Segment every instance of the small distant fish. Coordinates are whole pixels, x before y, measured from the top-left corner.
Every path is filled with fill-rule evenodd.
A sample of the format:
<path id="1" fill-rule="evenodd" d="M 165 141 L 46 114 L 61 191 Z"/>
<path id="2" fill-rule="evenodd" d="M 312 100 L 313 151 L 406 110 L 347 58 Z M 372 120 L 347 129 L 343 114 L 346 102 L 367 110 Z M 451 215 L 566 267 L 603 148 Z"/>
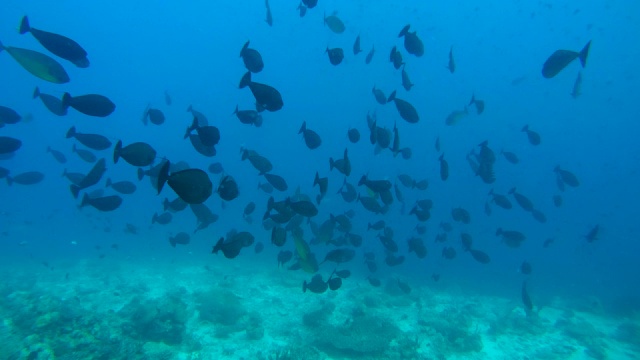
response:
<path id="1" fill-rule="evenodd" d="M 38 171 L 28 171 L 12 176 L 8 174 L 6 177 L 7 184 L 10 186 L 15 183 L 22 185 L 32 185 L 40 183 L 46 175 Z"/>
<path id="2" fill-rule="evenodd" d="M 76 153 L 81 159 L 89 163 L 95 163 L 97 159 L 96 155 L 92 153 L 92 152 L 85 149 L 78 149 L 74 143 L 72 146 L 72 153 Z"/>
<path id="3" fill-rule="evenodd" d="M 445 122 L 446 125 L 451 126 L 458 124 L 460 121 L 468 115 L 468 108 L 465 106 L 464 110 L 455 110 L 453 111 L 446 117 Z"/>
<path id="4" fill-rule="evenodd" d="M 67 162 L 67 158 L 66 157 L 63 153 L 57 150 L 53 149 L 49 146 L 47 148 L 47 153 L 51 153 L 55 160 L 59 163 L 63 164 Z"/>
<path id="5" fill-rule="evenodd" d="M 301 18 L 305 16 L 307 11 L 307 6 L 303 4 L 305 3 L 302 0 L 301 3 L 298 5 L 297 10 L 299 10 L 299 15 Z"/>
<path id="6" fill-rule="evenodd" d="M 365 62 L 367 65 L 371 63 L 372 60 L 375 53 L 375 47 L 372 47 L 372 48 L 368 53 L 365 59 Z"/>
<path id="7" fill-rule="evenodd" d="M 541 139 L 540 135 L 536 132 L 532 130 L 530 130 L 528 125 L 525 125 L 522 129 L 521 131 L 526 133 L 529 141 L 532 145 L 536 146 L 540 144 L 541 143 Z"/>
<path id="8" fill-rule="evenodd" d="M 449 54 L 449 60 L 447 68 L 449 69 L 450 73 L 454 73 L 456 69 L 456 66 L 453 54 L 453 47 L 451 46 Z"/>
<path id="9" fill-rule="evenodd" d="M 308 129 L 306 125 L 306 121 L 304 121 L 298 133 L 303 135 L 304 140 L 306 145 L 309 149 L 313 150 L 317 148 L 321 145 L 322 141 L 320 137 L 315 131 Z"/>
<path id="10" fill-rule="evenodd" d="M 575 99 L 580 96 L 582 92 L 581 93 L 582 81 L 582 77 L 581 72 L 578 72 L 578 74 L 574 82 L 574 84 L 572 89 L 571 96 Z"/>
<path id="11" fill-rule="evenodd" d="M 519 163 L 519 159 L 517 155 L 515 153 L 507 151 L 502 150 L 501 153 L 505 159 L 509 162 L 513 164 L 517 164 Z"/>
<path id="12" fill-rule="evenodd" d="M 356 143 L 360 140 L 360 133 L 357 129 L 353 128 L 351 129 L 349 129 L 347 134 L 350 142 L 355 144 Z"/>
<path id="13" fill-rule="evenodd" d="M 172 99 L 168 91 L 166 89 L 164 92 L 164 96 L 165 104 L 168 106 L 172 105 Z"/>
<path id="14" fill-rule="evenodd" d="M 485 102 L 482 100 L 476 99 L 475 94 L 473 94 L 468 106 L 474 105 L 476 107 L 476 111 L 478 115 L 482 114 L 485 108 Z"/>
<path id="15" fill-rule="evenodd" d="M 93 207 L 98 210 L 103 212 L 107 212 L 115 210 L 120 206 L 122 202 L 122 198 L 117 195 L 113 195 L 94 198 L 89 197 L 89 195 L 85 193 L 82 199 L 80 206 L 81 208 L 88 205 Z"/>
<path id="16" fill-rule="evenodd" d="M 339 65 L 342 61 L 344 58 L 344 52 L 342 48 L 331 48 L 327 47 L 325 52 L 327 53 L 331 64 L 335 66 Z"/>
<path id="17" fill-rule="evenodd" d="M 551 238 L 546 239 L 543 243 L 543 248 L 547 248 L 551 246 L 555 241 L 555 239 Z"/>
<path id="18" fill-rule="evenodd" d="M 444 154 L 440 154 L 442 155 L 439 157 L 440 169 L 440 177 L 442 181 L 446 181 L 448 179 L 449 173 L 449 167 L 448 163 L 444 158 Z"/>
<path id="19" fill-rule="evenodd" d="M 165 212 L 159 215 L 156 213 L 154 213 L 151 223 L 153 224 L 157 223 L 163 225 L 169 224 L 172 220 L 173 216 L 170 212 Z"/>
<path id="20" fill-rule="evenodd" d="M 358 35 L 355 40 L 354 43 L 353 47 L 353 51 L 354 55 L 358 55 L 361 51 L 362 52 L 360 45 L 360 35 Z"/>
<path id="21" fill-rule="evenodd" d="M 572 187 L 577 187 L 581 184 L 580 183 L 576 175 L 569 171 L 563 169 L 558 166 L 554 167 L 554 171 L 562 182 L 563 183 Z"/>
<path id="22" fill-rule="evenodd" d="M 271 11 L 269 3 L 269 0 L 265 0 L 266 12 L 266 22 L 269 26 L 273 26 L 273 20 Z"/>
<path id="23" fill-rule="evenodd" d="M 402 54 L 398 51 L 396 46 L 394 46 L 391 50 L 389 57 L 389 60 L 393 65 L 396 70 L 400 69 L 404 63 L 403 60 Z"/>
<path id="24" fill-rule="evenodd" d="M 555 207 L 561 207 L 563 203 L 563 199 L 561 195 L 554 195 L 553 198 L 553 202 Z"/>
<path id="25" fill-rule="evenodd" d="M 530 275 L 532 271 L 532 267 L 530 263 L 526 261 L 522 261 L 524 262 L 520 265 L 519 272 L 525 275 Z"/>
<path id="26" fill-rule="evenodd" d="M 324 20 L 324 24 L 333 32 L 337 34 L 342 34 L 345 30 L 346 28 L 342 20 L 338 17 L 336 12 L 335 11 L 332 15 L 328 16 L 327 17 L 325 13 Z"/>
<path id="27" fill-rule="evenodd" d="M 411 89 L 414 85 L 411 81 L 407 72 L 406 71 L 406 65 L 407 64 L 403 65 L 401 75 L 402 80 L 402 84 L 403 88 L 407 91 L 410 91 Z"/>
<path id="28" fill-rule="evenodd" d="M 588 243 L 591 243 L 597 240 L 598 240 L 599 231 L 600 231 L 599 225 L 596 225 L 584 236 Z"/>
<path id="29" fill-rule="evenodd" d="M 185 245 L 189 244 L 190 240 L 190 235 L 184 232 L 180 232 L 174 236 L 170 236 L 169 238 L 169 242 L 172 247 L 176 247 L 177 244 L 184 245 Z"/>

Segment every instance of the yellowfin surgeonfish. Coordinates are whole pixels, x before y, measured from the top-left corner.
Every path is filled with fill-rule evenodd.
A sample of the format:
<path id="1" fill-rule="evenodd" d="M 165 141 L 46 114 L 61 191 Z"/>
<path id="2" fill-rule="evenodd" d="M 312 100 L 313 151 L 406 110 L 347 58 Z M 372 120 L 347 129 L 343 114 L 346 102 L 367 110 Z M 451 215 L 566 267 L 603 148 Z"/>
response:
<path id="1" fill-rule="evenodd" d="M 33 75 L 46 81 L 58 84 L 63 84 L 69 82 L 70 78 L 62 66 L 57 61 L 50 57 L 39 52 L 27 49 L 8 46 L 4 46 L 0 41 L 0 52 L 5 50 L 26 70 Z"/>

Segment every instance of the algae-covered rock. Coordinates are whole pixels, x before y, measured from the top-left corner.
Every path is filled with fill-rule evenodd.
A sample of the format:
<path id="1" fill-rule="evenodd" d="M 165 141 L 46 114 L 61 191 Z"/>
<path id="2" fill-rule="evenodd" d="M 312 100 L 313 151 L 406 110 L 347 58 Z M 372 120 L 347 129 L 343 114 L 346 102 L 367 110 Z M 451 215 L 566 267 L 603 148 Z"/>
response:
<path id="1" fill-rule="evenodd" d="M 168 296 L 161 299 L 152 299 L 142 300 L 136 297 L 132 300 L 120 310 L 119 315 L 127 320 L 123 325 L 123 333 L 139 340 L 158 342 L 163 342 L 169 344 L 179 344 L 182 342 L 187 322 L 189 315 L 186 303 L 176 296 Z"/>

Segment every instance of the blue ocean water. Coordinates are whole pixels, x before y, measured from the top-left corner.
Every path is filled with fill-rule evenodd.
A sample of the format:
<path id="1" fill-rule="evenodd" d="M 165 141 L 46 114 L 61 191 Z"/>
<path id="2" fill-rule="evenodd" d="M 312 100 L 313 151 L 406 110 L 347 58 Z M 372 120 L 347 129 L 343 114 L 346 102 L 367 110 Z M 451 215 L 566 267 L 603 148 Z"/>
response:
<path id="1" fill-rule="evenodd" d="M 637 202 L 640 196 L 637 167 L 639 149 L 635 120 L 638 47 L 633 45 L 638 7 L 634 1 L 578 2 L 378 2 L 321 0 L 301 18 L 295 1 L 270 1 L 274 25 L 268 26 L 264 1 L 206 2 L 50 2 L 9 0 L 0 6 L 0 41 L 4 45 L 44 52 L 62 64 L 72 81 L 58 86 L 29 74 L 7 51 L 0 52 L 1 105 L 16 110 L 24 119 L 0 128 L 0 135 L 20 139 L 23 147 L 0 162 L 13 175 L 36 170 L 46 175 L 35 185 L 0 184 L 0 208 L 2 345 L 0 359 L 270 358 L 479 358 L 637 358 L 640 340 Z M 216 161 L 238 182 L 240 197 L 224 203 L 215 192 L 222 175 L 209 173 L 215 193 L 204 203 L 220 218 L 206 229 L 193 233 L 198 223 L 189 209 L 174 214 L 168 225 L 151 224 L 153 214 L 163 212 L 162 200 L 177 198 L 167 185 L 159 196 L 148 178 L 137 181 L 137 168 L 123 161 L 113 164 L 113 148 L 93 153 L 107 161 L 107 171 L 95 189 L 104 188 L 106 179 L 134 181 L 138 188 L 113 212 L 101 212 L 72 198 L 64 171 L 87 173 L 92 167 L 70 150 L 77 141 L 64 137 L 71 125 L 80 132 L 102 134 L 115 143 L 148 142 L 157 152 L 156 165 L 165 159 L 205 170 Z M 353 233 L 363 236 L 363 244 L 356 248 L 356 258 L 336 267 L 352 271 L 338 290 L 317 294 L 301 289 L 312 273 L 276 266 L 280 249 L 298 253 L 291 231 L 282 249 L 271 243 L 271 229 L 261 221 L 270 195 L 279 201 L 300 193 L 315 200 L 320 190 L 312 185 L 316 171 L 329 179 L 329 189 L 311 222 L 302 222 L 303 238 L 320 262 L 335 245 L 314 243 L 313 226 L 352 209 Z M 356 186 L 362 175 L 396 184 L 404 196 L 404 204 L 396 197 L 385 214 L 373 214 L 357 202 L 349 203 L 336 194 L 345 177 L 329 167 L 329 157 L 340 158 L 347 147 L 353 170 L 347 181 Z M 262 127 L 244 125 L 232 114 L 235 107 L 254 110 L 256 101 L 250 90 L 237 87 L 246 70 L 238 53 L 248 39 L 264 60 L 264 69 L 251 79 L 275 87 L 283 96 L 282 110 L 262 112 Z M 116 104 L 116 110 L 106 118 L 91 117 L 71 109 L 65 117 L 54 116 L 32 95 L 35 87 L 50 95 L 101 93 Z M 70 37 L 86 49 L 91 66 L 82 69 L 48 52 L 31 34 L 20 35 L 16 29 L 25 14 L 33 27 Z M 214 158 L 200 155 L 182 135 L 194 118 L 185 110 L 190 106 L 205 114 L 222 135 Z M 286 178 L 288 191 L 266 194 L 256 186 L 266 180 L 246 161 L 241 161 L 241 147 L 257 151 L 274 163 L 272 172 Z M 377 126 L 391 130 L 397 125 L 402 147 L 413 149 L 408 161 L 384 148 L 378 155 L 370 141 L 366 114 L 376 114 Z M 249 232 L 266 247 L 261 254 L 246 246 L 234 260 L 210 252 L 214 244 L 232 230 Z M 586 67 L 575 60 L 551 80 L 540 75 L 543 64 L 556 49 L 578 51 L 592 40 Z M 505 195 L 515 186 L 548 220 L 540 224 L 509 195 L 513 208 L 509 211 L 492 204 L 490 216 L 484 210 L 490 189 Z M 466 156 L 485 140 L 495 153 L 495 182 L 486 184 L 470 167 Z M 377 233 L 366 225 L 384 219 L 406 262 L 393 268 L 385 264 L 386 253 Z M 371 92 L 374 86 L 414 105 L 421 119 L 415 124 L 402 119 L 393 103 L 379 105 Z M 425 53 L 419 57 L 409 54 L 397 34 L 408 23 L 424 43 Z M 400 72 L 388 60 L 393 45 L 401 52 L 414 88 L 403 90 Z M 519 248 L 510 248 L 495 234 L 498 228 L 521 231 L 527 237 Z M 474 247 L 490 255 L 490 264 L 478 264 L 461 243 L 460 233 L 472 235 Z M 480 115 L 472 105 L 455 126 L 444 123 L 451 111 L 464 110 L 473 95 L 487 104 Z M 298 132 L 303 121 L 323 138 L 320 148 L 310 150 Z M 558 190 L 556 165 L 577 175 L 581 185 Z M 430 219 L 421 223 L 409 211 L 422 199 L 433 200 Z M 163 125 L 144 125 L 141 119 L 148 104 L 167 116 Z M 397 178 L 401 173 L 430 183 L 426 190 L 404 188 Z M 408 250 L 407 239 L 422 238 L 429 254 L 423 260 Z M 322 20 L 335 12 L 347 29 L 336 35 Z M 345 60 L 334 67 L 325 52 L 326 48 L 343 47 Z M 182 231 L 191 234 L 189 245 L 171 247 L 168 238 Z M 470 212 L 470 224 L 453 221 L 451 211 L 460 207 Z M 541 135 L 541 144 L 533 146 L 521 130 L 526 125 Z M 434 242 L 443 222 L 453 225 L 445 243 Z M 374 252 L 378 271 L 369 273 L 363 253 Z M 251 200 L 258 206 L 249 224 L 241 214 Z M 317 270 L 326 282 L 337 265 L 324 263 Z M 60 165 L 45 149 L 62 150 L 69 162 Z M 521 294 L 524 281 L 534 309 L 526 312 Z M 439 155 L 449 162 L 449 178 L 441 180 Z M 579 71 L 583 79 L 580 96 L 570 96 Z M 362 136 L 357 144 L 349 143 L 347 130 L 357 128 Z M 448 261 L 441 254 L 444 246 L 456 248 L 457 258 Z M 500 151 L 517 153 L 519 164 L 508 163 Z M 363 52 L 354 56 L 351 46 L 359 35 Z M 530 276 L 518 271 L 524 260 L 533 266 Z M 453 74 L 447 68 L 451 48 L 457 67 Z M 599 230 L 594 242 L 584 237 L 597 225 Z M 412 287 L 408 295 L 398 289 L 398 280 Z M 345 234 L 335 229 L 331 236 L 339 243 Z M 369 276 L 382 280 L 381 288 L 370 285 Z M 373 47 L 376 53 L 369 65 L 364 58 Z M 374 195 L 363 186 L 356 188 L 362 196 Z M 554 195 L 562 196 L 562 206 L 554 206 Z M 426 226 L 425 234 L 416 233 L 416 225 Z M 138 233 L 124 230 L 132 224 Z"/>

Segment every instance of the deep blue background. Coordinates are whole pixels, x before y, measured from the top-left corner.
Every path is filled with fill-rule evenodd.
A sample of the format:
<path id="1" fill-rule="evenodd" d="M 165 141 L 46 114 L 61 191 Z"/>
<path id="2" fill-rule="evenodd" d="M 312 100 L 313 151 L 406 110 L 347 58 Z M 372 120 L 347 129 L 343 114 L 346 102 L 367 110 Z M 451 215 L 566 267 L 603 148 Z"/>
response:
<path id="1" fill-rule="evenodd" d="M 372 178 L 394 178 L 402 172 L 431 181 L 426 193 L 405 191 L 406 202 L 429 197 L 436 203 L 425 240 L 431 254 L 419 263 L 412 254 L 405 265 L 384 272 L 404 274 L 426 283 L 433 272 L 441 273 L 445 282 L 475 286 L 484 291 L 518 297 L 522 276 L 516 269 L 525 258 L 535 266 L 531 286 L 537 297 L 638 294 L 638 243 L 639 161 L 637 93 L 639 48 L 634 45 L 640 30 L 634 20 L 640 9 L 631 1 L 553 4 L 542 2 L 414 2 L 323 1 L 302 19 L 296 14 L 297 1 L 270 1 L 275 25 L 267 27 L 263 1 L 190 2 L 113 1 L 99 5 L 84 1 L 9 1 L 0 6 L 0 40 L 3 44 L 46 52 L 31 35 L 19 35 L 16 30 L 21 17 L 28 14 L 33 27 L 63 34 L 79 42 L 89 52 L 90 68 L 81 70 L 61 59 L 72 80 L 68 85 L 47 84 L 25 72 L 6 52 L 0 53 L 0 104 L 34 115 L 34 121 L 1 128 L 0 133 L 22 139 L 24 146 L 13 159 L 0 162 L 14 173 L 36 169 L 48 174 L 44 182 L 32 187 L 0 184 L 0 226 L 8 234 L 0 238 L 5 266 L 37 260 L 95 257 L 94 244 L 120 243 L 122 260 L 186 256 L 190 252 L 201 261 L 228 261 L 208 254 L 212 242 L 232 228 L 247 229 L 268 243 L 268 232 L 245 224 L 240 215 L 247 201 L 258 202 L 257 218 L 262 214 L 267 197 L 257 190 L 257 173 L 248 162 L 240 162 L 239 146 L 257 150 L 274 162 L 274 172 L 287 178 L 291 195 L 297 186 L 314 197 L 318 190 L 311 187 L 315 170 L 330 177 L 330 195 L 336 192 L 343 178 L 328 170 L 328 157 L 340 157 L 347 143 L 346 130 L 356 126 L 365 140 L 357 145 L 348 145 L 353 165 L 352 184 L 365 172 Z M 122 142 L 149 141 L 160 155 L 204 169 L 213 161 L 220 161 L 241 186 L 241 197 L 222 209 L 215 194 L 208 202 L 221 221 L 195 236 L 188 248 L 170 249 L 166 240 L 169 233 L 193 230 L 195 220 L 188 212 L 176 215 L 172 225 L 148 227 L 153 212 L 161 210 L 161 199 L 175 196 L 168 188 L 158 197 L 145 179 L 117 212 L 102 215 L 91 209 L 78 210 L 61 175 L 64 168 L 85 173 L 91 167 L 69 152 L 73 142 L 63 137 L 72 124 L 81 132 L 97 132 Z M 231 113 L 237 104 L 246 109 L 254 105 L 250 91 L 236 88 L 245 70 L 238 53 L 246 40 L 262 54 L 266 68 L 253 79 L 277 87 L 285 99 L 282 111 L 264 114 L 264 126 L 258 129 L 240 124 Z M 36 85 L 45 93 L 103 93 L 117 104 L 116 112 L 106 119 L 89 118 L 70 109 L 66 118 L 55 117 L 30 96 Z M 184 111 L 190 103 L 223 132 L 216 159 L 199 156 L 182 137 L 191 116 Z M 583 95 L 575 100 L 569 95 L 580 66 L 576 62 L 552 80 L 541 78 L 541 64 L 556 49 L 578 50 L 589 40 L 593 41 L 587 67 L 583 70 Z M 412 147 L 414 156 L 409 162 L 385 152 L 376 157 L 366 138 L 365 113 L 376 111 L 381 126 L 392 128 L 397 121 L 403 145 Z M 522 162 L 514 167 L 499 156 L 496 166 L 496 183 L 489 187 L 472 174 L 464 157 L 475 145 L 486 139 L 497 154 L 502 148 L 517 153 Z M 496 208 L 489 218 L 482 211 L 488 190 L 505 193 L 513 186 L 531 198 L 550 220 L 542 225 L 515 205 L 511 212 Z M 472 225 L 457 226 L 449 237 L 460 253 L 454 262 L 444 262 L 433 242 L 440 220 L 451 222 L 449 210 L 460 205 L 472 213 Z M 358 205 L 344 205 L 340 197 L 332 196 L 323 201 L 319 220 L 354 207 L 358 232 L 365 235 L 365 250 L 382 248 L 365 224 L 378 219 Z M 408 124 L 399 117 L 393 105 L 378 106 L 371 93 L 373 85 L 415 104 L 422 118 L 419 124 Z M 581 179 L 581 187 L 564 192 L 564 206 L 555 209 L 551 199 L 557 192 L 553 168 L 557 165 L 574 172 Z M 444 119 L 452 110 L 463 109 L 473 92 L 487 103 L 484 115 L 471 114 L 454 127 L 445 127 Z M 406 54 L 396 33 L 408 22 L 425 43 L 425 56 L 418 58 Z M 491 254 L 492 265 L 480 266 L 460 250 L 458 231 L 471 232 L 476 246 Z M 384 218 L 395 225 L 396 239 L 404 248 L 416 220 L 400 214 L 398 202 Z M 408 94 L 401 88 L 400 75 L 387 60 L 393 44 L 402 50 L 414 87 Z M 507 249 L 494 234 L 498 226 L 523 231 L 529 237 L 521 249 Z M 323 146 L 314 152 L 307 149 L 297 131 L 303 120 L 323 137 Z M 142 126 L 141 115 L 147 104 L 163 109 L 168 120 L 163 126 Z M 136 169 L 126 164 L 108 162 L 108 176 L 115 180 L 135 180 Z M 438 155 L 433 146 L 438 135 L 452 171 L 445 184 L 438 177 Z M 345 34 L 336 35 L 323 25 L 322 15 L 336 10 L 347 26 Z M 331 66 L 324 51 L 327 46 L 345 48 L 346 58 L 341 66 Z M 520 130 L 525 123 L 542 135 L 542 145 L 533 148 Z M 70 162 L 63 167 L 44 151 L 47 146 L 66 151 Z M 582 237 L 597 223 L 601 228 L 599 240 L 588 245 Z M 140 239 L 122 234 L 126 222 L 142 227 Z M 452 44 L 458 69 L 452 76 L 445 67 Z M 363 53 L 354 57 L 350 47 L 360 33 Z M 373 62 L 367 67 L 363 59 L 372 45 L 377 49 Z M 271 266 L 275 252 L 270 246 L 262 258 Z M 542 242 L 551 236 L 557 240 L 550 249 L 542 249 Z M 164 91 L 171 93 L 173 106 L 164 105 Z M 100 154 L 111 160 L 111 149 Z M 326 249 L 315 248 L 321 258 Z"/>

